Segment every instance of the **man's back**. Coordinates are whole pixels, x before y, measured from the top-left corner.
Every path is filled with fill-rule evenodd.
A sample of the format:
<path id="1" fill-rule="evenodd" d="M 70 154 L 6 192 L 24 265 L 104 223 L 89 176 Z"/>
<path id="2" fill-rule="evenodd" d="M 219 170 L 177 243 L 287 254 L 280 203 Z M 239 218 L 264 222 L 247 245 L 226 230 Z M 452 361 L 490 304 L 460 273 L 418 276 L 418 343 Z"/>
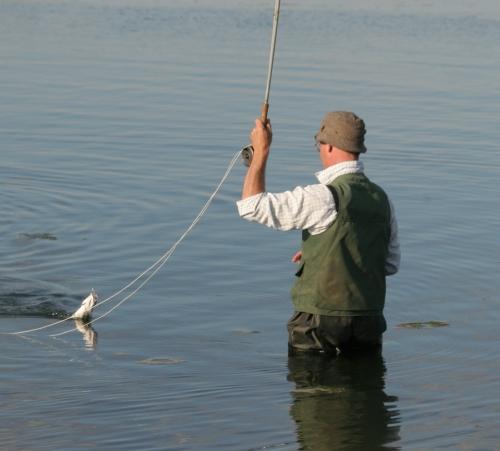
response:
<path id="1" fill-rule="evenodd" d="M 390 236 L 390 224 L 391 210 L 385 192 L 362 174 L 347 174 L 337 178 L 329 185 L 336 203 L 337 213 L 336 219 L 326 231 L 317 235 L 310 235 L 307 231 L 303 231 L 302 259 L 297 281 L 291 292 L 295 310 L 326 315 L 352 316 L 381 314 L 385 298 L 385 266 Z"/>

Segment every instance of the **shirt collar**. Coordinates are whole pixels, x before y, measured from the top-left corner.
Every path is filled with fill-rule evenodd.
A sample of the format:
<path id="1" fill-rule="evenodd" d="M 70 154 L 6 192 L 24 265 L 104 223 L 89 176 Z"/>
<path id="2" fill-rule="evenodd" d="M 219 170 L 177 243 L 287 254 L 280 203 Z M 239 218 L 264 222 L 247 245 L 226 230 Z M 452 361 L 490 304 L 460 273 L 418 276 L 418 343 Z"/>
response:
<path id="1" fill-rule="evenodd" d="M 364 166 L 362 162 L 358 160 L 359 161 L 348 161 L 339 163 L 328 167 L 320 171 L 315 174 L 319 182 L 326 185 L 331 183 L 335 179 L 340 176 L 345 174 L 358 173 L 364 173 Z"/>

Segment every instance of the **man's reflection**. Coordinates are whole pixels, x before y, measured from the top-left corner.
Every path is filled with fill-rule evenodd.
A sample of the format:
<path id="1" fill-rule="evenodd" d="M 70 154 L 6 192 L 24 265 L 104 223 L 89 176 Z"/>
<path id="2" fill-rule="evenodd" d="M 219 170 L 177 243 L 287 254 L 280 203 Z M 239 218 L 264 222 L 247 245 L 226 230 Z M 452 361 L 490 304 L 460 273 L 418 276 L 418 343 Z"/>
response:
<path id="1" fill-rule="evenodd" d="M 380 449 L 399 449 L 394 443 L 399 440 L 399 414 L 395 405 L 397 398 L 386 395 L 384 391 L 385 382 L 384 377 L 386 369 L 381 353 L 334 358 L 318 354 L 301 353 L 289 356 L 288 365 L 288 380 L 295 382 L 291 415 L 296 424 L 298 441 L 301 449 L 318 451 L 327 450 L 353 450 L 374 451 Z"/>

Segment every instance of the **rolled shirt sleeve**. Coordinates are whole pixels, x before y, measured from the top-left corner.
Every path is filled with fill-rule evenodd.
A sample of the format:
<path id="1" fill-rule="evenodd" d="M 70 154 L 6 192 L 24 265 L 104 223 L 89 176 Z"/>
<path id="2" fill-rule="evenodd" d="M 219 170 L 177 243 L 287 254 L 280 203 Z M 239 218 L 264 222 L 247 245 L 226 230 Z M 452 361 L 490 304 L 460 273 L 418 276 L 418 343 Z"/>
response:
<path id="1" fill-rule="evenodd" d="M 238 213 L 244 219 L 262 224 L 274 229 L 284 231 L 296 229 L 306 229 L 312 234 L 318 234 L 326 230 L 335 219 L 337 214 L 334 201 L 330 191 L 325 185 L 317 184 L 303 187 L 297 187 L 293 190 L 280 193 L 260 193 L 237 202 Z"/>

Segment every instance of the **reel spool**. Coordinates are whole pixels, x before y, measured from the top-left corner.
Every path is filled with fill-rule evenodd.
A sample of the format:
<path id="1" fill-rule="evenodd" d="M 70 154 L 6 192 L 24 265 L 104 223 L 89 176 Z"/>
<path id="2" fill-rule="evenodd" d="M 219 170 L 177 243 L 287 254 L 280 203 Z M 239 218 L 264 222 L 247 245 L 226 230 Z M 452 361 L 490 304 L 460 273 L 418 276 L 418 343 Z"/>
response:
<path id="1" fill-rule="evenodd" d="M 241 159 L 243 164 L 247 167 L 249 167 L 252 161 L 253 155 L 254 150 L 251 144 L 249 144 L 241 149 Z"/>

